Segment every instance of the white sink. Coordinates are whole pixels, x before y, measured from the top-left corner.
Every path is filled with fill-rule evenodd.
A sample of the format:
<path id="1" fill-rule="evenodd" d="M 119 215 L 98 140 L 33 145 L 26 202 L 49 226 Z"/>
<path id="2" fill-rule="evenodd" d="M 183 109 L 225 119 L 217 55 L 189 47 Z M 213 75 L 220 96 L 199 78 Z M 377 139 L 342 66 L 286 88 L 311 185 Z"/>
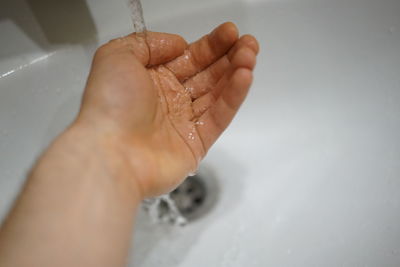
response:
<path id="1" fill-rule="evenodd" d="M 231 20 L 237 23 L 242 32 L 250 32 L 259 38 L 261 49 L 252 90 L 237 119 L 209 153 L 203 164 L 218 178 L 217 201 L 213 209 L 183 228 L 149 224 L 149 218 L 141 212 L 136 229 L 131 265 L 139 267 L 168 266 L 227 266 L 231 267 L 256 266 L 400 266 L 400 2 L 396 0 L 369 1 L 365 0 L 280 0 L 250 1 L 143 0 L 145 16 L 150 30 L 180 33 L 191 41 L 223 21 Z M 0 10 L 0 214 L 4 216 L 35 158 L 48 142 L 68 124 L 76 113 L 93 52 L 99 44 L 131 31 L 131 24 L 124 0 L 69 0 L 61 7 L 54 6 L 50 17 L 45 7 L 32 0 L 5 0 Z M 73 19 L 58 13 L 68 8 Z M 77 20 L 82 27 L 74 27 Z"/>

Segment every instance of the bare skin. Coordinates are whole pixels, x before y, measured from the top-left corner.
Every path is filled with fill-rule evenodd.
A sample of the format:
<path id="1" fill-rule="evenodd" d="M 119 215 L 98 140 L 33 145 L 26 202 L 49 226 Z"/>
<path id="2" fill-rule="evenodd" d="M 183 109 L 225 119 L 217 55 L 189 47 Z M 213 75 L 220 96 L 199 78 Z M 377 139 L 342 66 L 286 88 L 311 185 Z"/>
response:
<path id="1" fill-rule="evenodd" d="M 181 183 L 188 173 L 194 171 L 211 146 L 230 123 L 244 99 L 250 86 L 258 48 L 257 40 L 249 34 L 238 38 L 238 32 L 233 23 L 225 23 L 216 28 L 212 33 L 189 45 L 179 36 L 171 34 L 148 32 L 146 36 L 131 35 L 112 41 L 98 49 L 94 58 L 84 95 L 80 112 L 74 123 L 49 147 L 32 170 L 28 180 L 15 205 L 0 230 L 0 266 L 124 266 L 128 252 L 135 211 L 143 198 L 168 192 Z"/>

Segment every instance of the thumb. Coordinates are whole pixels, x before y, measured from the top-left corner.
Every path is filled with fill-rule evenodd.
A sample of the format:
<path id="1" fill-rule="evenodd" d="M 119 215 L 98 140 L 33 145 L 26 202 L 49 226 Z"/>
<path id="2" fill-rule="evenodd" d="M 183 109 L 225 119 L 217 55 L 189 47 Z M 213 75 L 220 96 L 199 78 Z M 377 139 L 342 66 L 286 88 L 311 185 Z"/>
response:
<path id="1" fill-rule="evenodd" d="M 187 48 L 188 44 L 181 36 L 174 34 L 151 32 L 147 31 L 144 35 L 143 33 L 139 34 L 134 33 L 129 35 L 124 38 L 131 46 L 135 54 L 138 59 L 143 65 L 148 66 L 163 64 L 168 62 L 183 54 L 184 50 Z"/>

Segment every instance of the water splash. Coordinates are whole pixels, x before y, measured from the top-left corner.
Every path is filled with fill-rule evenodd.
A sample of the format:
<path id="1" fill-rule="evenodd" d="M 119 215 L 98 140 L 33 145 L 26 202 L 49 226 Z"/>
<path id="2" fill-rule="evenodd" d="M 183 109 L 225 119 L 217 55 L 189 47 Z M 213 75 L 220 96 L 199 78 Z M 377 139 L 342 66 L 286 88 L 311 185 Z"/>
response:
<path id="1" fill-rule="evenodd" d="M 169 196 L 171 195 L 167 194 L 159 197 L 143 200 L 143 208 L 149 213 L 150 217 L 154 223 L 169 223 L 173 225 L 179 226 L 183 226 L 187 223 L 187 219 L 181 214 L 176 205 L 174 200 Z"/>

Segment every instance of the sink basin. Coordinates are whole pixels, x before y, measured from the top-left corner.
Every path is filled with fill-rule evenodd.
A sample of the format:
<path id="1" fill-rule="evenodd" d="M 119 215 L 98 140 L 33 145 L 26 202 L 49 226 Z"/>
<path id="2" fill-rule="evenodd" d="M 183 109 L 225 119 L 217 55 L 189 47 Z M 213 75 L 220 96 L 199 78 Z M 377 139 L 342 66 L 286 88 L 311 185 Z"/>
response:
<path id="1" fill-rule="evenodd" d="M 200 168 L 215 176 L 216 186 L 208 189 L 218 196 L 210 210 L 184 227 L 153 224 L 145 212 L 139 212 L 129 266 L 145 267 L 162 266 L 227 266 L 232 267 L 255 266 L 400 266 L 400 3 L 396 0 L 331 0 L 239 0 L 167 1 L 145 0 L 142 7 L 150 30 L 180 33 L 191 42 L 216 25 L 227 20 L 236 22 L 241 31 L 258 36 L 261 46 L 253 87 L 246 102 L 230 128 L 214 146 Z M 130 33 L 132 26 L 123 0 L 82 0 L 66 1 L 62 7 L 53 4 L 54 15 L 48 15 L 47 6 L 38 1 L 22 0 L 6 0 L 0 12 L 0 154 L 0 216 L 4 217 L 37 155 L 72 119 L 77 111 L 93 53 L 98 45 L 110 39 Z M 56 14 L 67 8 L 75 15 L 73 19 Z M 77 19 L 83 27 L 73 27 Z"/>

